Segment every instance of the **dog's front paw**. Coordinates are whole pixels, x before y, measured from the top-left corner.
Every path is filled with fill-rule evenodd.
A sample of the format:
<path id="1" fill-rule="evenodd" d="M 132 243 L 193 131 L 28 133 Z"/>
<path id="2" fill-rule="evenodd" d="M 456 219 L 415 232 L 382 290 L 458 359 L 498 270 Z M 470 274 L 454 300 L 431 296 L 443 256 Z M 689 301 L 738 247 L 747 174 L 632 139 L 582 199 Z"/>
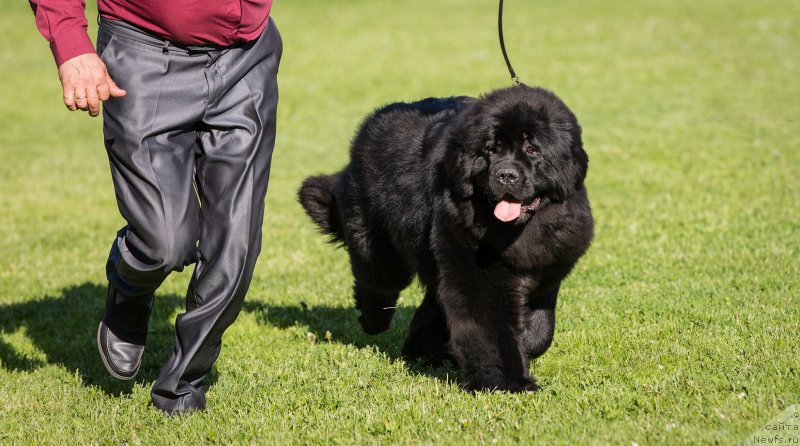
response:
<path id="1" fill-rule="evenodd" d="M 472 369 L 468 367 L 464 370 L 464 380 L 462 385 L 465 390 L 470 392 L 483 391 L 499 391 L 508 390 L 508 383 L 499 367 L 476 368 Z"/>
<path id="2" fill-rule="evenodd" d="M 495 373 L 477 375 L 473 374 L 467 377 L 463 385 L 464 389 L 471 392 L 480 391 L 494 391 L 516 393 L 526 392 L 531 393 L 542 390 L 534 378 L 526 376 L 515 379 L 510 379 Z"/>
<path id="3" fill-rule="evenodd" d="M 531 393 L 536 392 L 541 390 L 541 388 L 533 377 L 525 377 L 514 384 L 508 387 L 508 391 L 514 393 L 519 393 L 524 392 Z"/>

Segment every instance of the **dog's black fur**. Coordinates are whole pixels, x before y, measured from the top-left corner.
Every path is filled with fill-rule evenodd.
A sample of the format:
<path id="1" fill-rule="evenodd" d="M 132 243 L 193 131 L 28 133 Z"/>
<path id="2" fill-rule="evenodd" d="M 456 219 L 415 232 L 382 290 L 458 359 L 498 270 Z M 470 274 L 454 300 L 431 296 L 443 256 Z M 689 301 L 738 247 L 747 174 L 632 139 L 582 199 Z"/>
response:
<path id="1" fill-rule="evenodd" d="M 388 328 L 400 290 L 407 287 L 416 273 L 427 291 L 413 318 L 403 350 L 404 358 L 436 364 L 449 358 L 461 365 L 465 389 L 527 391 L 539 388 L 529 371 L 529 361 L 547 351 L 554 333 L 556 299 L 560 284 L 589 246 L 593 235 L 593 221 L 585 187 L 588 158 L 582 146 L 581 129 L 573 113 L 554 94 L 543 89 L 520 86 L 498 90 L 477 99 L 460 97 L 391 104 L 368 116 L 351 145 L 351 163 L 335 175 L 307 177 L 299 192 L 299 201 L 320 229 L 347 248 L 351 262 L 356 306 L 361 312 L 359 320 L 366 333 L 375 334 Z M 504 224 L 492 211 L 501 200 L 522 203 L 522 215 Z"/>

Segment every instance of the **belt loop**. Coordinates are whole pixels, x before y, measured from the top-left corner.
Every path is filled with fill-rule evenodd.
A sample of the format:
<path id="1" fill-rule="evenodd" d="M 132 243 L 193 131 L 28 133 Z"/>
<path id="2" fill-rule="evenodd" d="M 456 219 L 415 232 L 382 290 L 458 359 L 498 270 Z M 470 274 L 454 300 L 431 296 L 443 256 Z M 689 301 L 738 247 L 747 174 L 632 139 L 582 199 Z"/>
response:
<path id="1" fill-rule="evenodd" d="M 162 52 L 165 56 L 164 67 L 163 72 L 165 75 L 168 70 L 169 66 L 169 50 L 170 42 L 165 40 L 162 48 Z"/>

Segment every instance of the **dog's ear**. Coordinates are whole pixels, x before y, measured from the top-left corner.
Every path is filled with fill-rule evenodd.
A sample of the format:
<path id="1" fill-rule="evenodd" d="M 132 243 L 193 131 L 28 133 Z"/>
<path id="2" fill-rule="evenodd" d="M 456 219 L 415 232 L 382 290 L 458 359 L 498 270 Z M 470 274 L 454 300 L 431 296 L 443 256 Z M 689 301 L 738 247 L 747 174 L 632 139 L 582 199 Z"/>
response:
<path id="1" fill-rule="evenodd" d="M 581 132 L 581 128 L 573 118 L 571 125 L 564 128 L 556 129 L 558 145 L 560 146 L 558 151 L 561 155 L 560 159 L 556 160 L 558 167 L 558 172 L 557 181 L 559 189 L 559 201 L 566 199 L 572 193 L 581 189 L 588 172 L 588 156 L 583 147 Z"/>
<path id="2" fill-rule="evenodd" d="M 572 185 L 576 190 L 580 188 L 586 178 L 588 170 L 588 156 L 583 147 L 582 136 L 582 130 L 576 119 L 569 130 L 569 148 L 570 158 L 569 169 L 571 170 L 569 178 L 575 179 Z"/>
<path id="3" fill-rule="evenodd" d="M 447 153 L 444 160 L 444 167 L 446 175 L 453 187 L 455 194 L 462 198 L 470 198 L 474 192 L 472 181 L 474 157 L 468 154 L 462 145 L 453 142 L 449 145 Z"/>
<path id="4" fill-rule="evenodd" d="M 450 135 L 450 139 L 444 161 L 446 174 L 452 183 L 455 193 L 464 198 L 470 198 L 475 193 L 474 178 L 480 171 L 486 167 L 486 161 L 482 155 L 486 148 L 486 144 L 493 144 L 493 124 L 491 120 L 491 115 L 480 101 L 474 101 L 466 105 L 459 118 L 453 125 Z"/>
<path id="5" fill-rule="evenodd" d="M 460 117 L 453 125 L 447 152 L 444 160 L 446 173 L 453 185 L 455 191 L 461 198 L 469 198 L 474 194 L 473 177 L 480 166 L 478 161 L 482 159 L 480 155 L 484 149 L 486 142 L 485 138 L 489 135 L 491 128 L 484 118 L 486 114 L 479 102 L 473 102 L 462 113 Z"/>

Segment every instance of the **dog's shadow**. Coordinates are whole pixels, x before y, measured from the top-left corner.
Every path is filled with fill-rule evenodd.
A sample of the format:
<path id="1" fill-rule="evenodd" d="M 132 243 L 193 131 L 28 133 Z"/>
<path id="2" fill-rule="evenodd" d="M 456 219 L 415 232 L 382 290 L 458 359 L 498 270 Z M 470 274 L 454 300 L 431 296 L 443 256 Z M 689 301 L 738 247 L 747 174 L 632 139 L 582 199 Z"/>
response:
<path id="1" fill-rule="evenodd" d="M 96 386 L 108 395 L 115 396 L 130 394 L 135 384 L 150 385 L 156 378 L 162 366 L 171 355 L 174 342 L 174 313 L 184 308 L 183 296 L 157 294 L 148 332 L 147 349 L 143 358 L 140 373 L 132 381 L 119 381 L 110 376 L 102 364 L 95 342 L 98 324 L 104 313 L 106 288 L 92 282 L 64 288 L 60 293 L 25 302 L 0 305 L 0 367 L 10 371 L 33 371 L 48 365 L 59 365 L 78 377 L 84 386 Z M 246 301 L 243 310 L 254 314 L 259 323 L 283 328 L 304 325 L 316 336 L 319 342 L 326 342 L 326 333 L 331 332 L 330 341 L 353 345 L 359 348 L 374 348 L 384 353 L 392 360 L 400 360 L 403 341 L 414 309 L 406 307 L 398 307 L 390 330 L 377 336 L 370 336 L 362 332 L 357 321 L 358 311 L 354 308 L 316 306 L 309 308 L 303 306 L 273 305 L 257 301 Z M 458 382 L 458 373 L 450 363 L 435 369 L 419 363 L 409 363 L 405 365 L 410 373 L 417 373 L 452 382 Z M 207 386 L 213 385 L 218 377 L 213 369 L 206 381 Z"/>
<path id="2" fill-rule="evenodd" d="M 175 337 L 173 315 L 177 309 L 184 307 L 183 298 L 173 294 L 157 296 L 149 326 L 147 346 L 139 374 L 132 381 L 120 381 L 111 377 L 102 364 L 95 342 L 98 325 L 104 313 L 106 288 L 91 282 L 63 289 L 59 295 L 47 295 L 35 300 L 20 303 L 0 305 L 0 366 L 11 371 L 33 371 L 47 365 L 59 365 L 80 378 L 84 386 L 96 386 L 108 395 L 123 395 L 131 393 L 133 386 L 138 383 L 148 386 L 155 380 L 161 368 L 172 352 Z M 206 382 L 207 386 L 216 382 L 216 372 L 212 371 Z"/>
<path id="3" fill-rule="evenodd" d="M 303 303 L 296 305 L 274 305 L 259 301 L 245 301 L 244 310 L 254 314 L 259 323 L 286 329 L 295 326 L 306 326 L 317 342 L 336 342 L 366 349 L 374 349 L 385 354 L 391 361 L 403 361 L 401 351 L 415 308 L 401 306 L 397 307 L 389 331 L 376 335 L 369 335 L 363 332 L 357 320 L 359 313 L 354 307 L 321 306 L 317 305 L 310 307 Z M 453 364 L 445 361 L 443 365 L 435 368 L 420 362 L 404 362 L 406 369 L 411 373 L 424 375 L 453 383 L 459 383 L 459 371 Z"/>

